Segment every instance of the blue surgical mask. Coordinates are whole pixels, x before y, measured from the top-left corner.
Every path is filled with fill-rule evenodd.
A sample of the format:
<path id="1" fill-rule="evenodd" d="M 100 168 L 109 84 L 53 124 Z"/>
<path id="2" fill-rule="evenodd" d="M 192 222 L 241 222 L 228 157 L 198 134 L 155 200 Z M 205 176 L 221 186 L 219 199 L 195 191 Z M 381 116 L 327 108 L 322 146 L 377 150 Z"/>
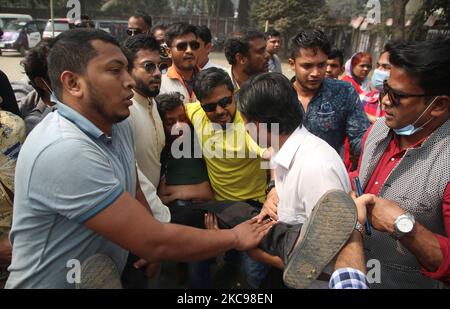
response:
<path id="1" fill-rule="evenodd" d="M 428 107 L 414 123 L 400 129 L 393 129 L 396 135 L 403 136 L 411 136 L 423 130 L 433 119 L 434 118 L 431 119 L 426 123 L 420 127 L 415 128 L 415 126 L 426 113 L 435 102 L 437 100 L 437 96 L 432 103 L 430 103 Z"/>
<path id="2" fill-rule="evenodd" d="M 373 74 L 372 79 L 372 86 L 377 89 L 377 90 L 382 91 L 384 82 L 388 80 L 390 76 L 390 72 L 388 71 L 384 71 L 377 69 L 376 69 Z"/>

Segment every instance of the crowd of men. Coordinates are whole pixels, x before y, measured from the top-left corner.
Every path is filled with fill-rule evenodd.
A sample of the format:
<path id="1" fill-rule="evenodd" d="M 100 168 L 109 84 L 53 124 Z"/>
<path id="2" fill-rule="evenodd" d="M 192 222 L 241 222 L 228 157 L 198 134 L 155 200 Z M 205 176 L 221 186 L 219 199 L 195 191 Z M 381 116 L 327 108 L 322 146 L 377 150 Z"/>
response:
<path id="1" fill-rule="evenodd" d="M 17 102 L 7 77 L 1 73 L 0 116 L 0 281 L 8 288 L 158 288 L 162 261 L 187 262 L 191 288 L 216 288 L 210 267 L 222 255 L 226 271 L 235 272 L 242 268 L 249 288 L 442 288 L 450 284 L 450 78 L 450 39 L 406 43 L 389 41 L 377 62 L 376 70 L 372 73 L 373 55 L 359 51 L 344 64 L 344 53 L 332 47 L 326 35 L 319 29 L 302 30 L 291 40 L 288 63 L 295 74 L 291 81 L 283 75 L 280 57 L 281 33 L 251 29 L 231 35 L 224 46 L 229 69 L 214 64 L 209 56 L 213 48 L 210 29 L 183 23 L 152 27 L 151 17 L 137 11 L 129 20 L 127 41 L 120 43 L 106 32 L 92 29 L 74 29 L 29 51 L 22 64 L 33 89 Z M 378 260 L 381 266 L 377 281 L 366 277 L 368 260 Z M 82 265 L 80 278 L 68 280 L 68 262 L 76 260 Z"/>

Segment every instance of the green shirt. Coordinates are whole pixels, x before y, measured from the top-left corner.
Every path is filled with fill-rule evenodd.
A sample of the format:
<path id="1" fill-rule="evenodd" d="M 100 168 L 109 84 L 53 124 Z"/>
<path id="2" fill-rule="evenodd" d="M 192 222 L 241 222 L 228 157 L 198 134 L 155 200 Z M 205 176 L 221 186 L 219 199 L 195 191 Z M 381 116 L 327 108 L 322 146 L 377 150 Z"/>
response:
<path id="1" fill-rule="evenodd" d="M 195 148 L 199 147 L 198 143 L 195 139 L 195 134 L 192 127 L 189 146 L 191 147 L 190 156 L 179 158 L 174 158 L 171 151 L 171 145 L 166 146 L 166 147 L 162 153 L 161 163 L 162 161 L 162 175 L 165 175 L 167 185 L 194 185 L 203 183 L 209 181 L 206 164 L 202 158 L 195 158 Z"/>

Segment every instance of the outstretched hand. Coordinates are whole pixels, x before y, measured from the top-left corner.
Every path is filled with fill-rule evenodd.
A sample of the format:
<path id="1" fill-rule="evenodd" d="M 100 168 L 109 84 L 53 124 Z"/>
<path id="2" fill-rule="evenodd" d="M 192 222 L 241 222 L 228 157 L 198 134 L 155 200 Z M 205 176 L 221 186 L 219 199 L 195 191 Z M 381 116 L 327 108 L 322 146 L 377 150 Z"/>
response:
<path id="1" fill-rule="evenodd" d="M 258 216 L 252 219 L 241 224 L 237 226 L 232 230 L 236 238 L 237 245 L 236 243 L 235 249 L 241 251 L 247 251 L 256 248 L 261 242 L 263 238 L 267 235 L 270 230 L 275 224 L 275 222 L 271 221 L 258 222 Z"/>
<path id="2" fill-rule="evenodd" d="M 257 217 L 259 223 L 261 223 L 269 217 L 274 221 L 277 222 L 278 220 L 278 210 L 279 198 L 276 189 L 274 188 L 268 195 L 266 200 L 260 213 Z"/>

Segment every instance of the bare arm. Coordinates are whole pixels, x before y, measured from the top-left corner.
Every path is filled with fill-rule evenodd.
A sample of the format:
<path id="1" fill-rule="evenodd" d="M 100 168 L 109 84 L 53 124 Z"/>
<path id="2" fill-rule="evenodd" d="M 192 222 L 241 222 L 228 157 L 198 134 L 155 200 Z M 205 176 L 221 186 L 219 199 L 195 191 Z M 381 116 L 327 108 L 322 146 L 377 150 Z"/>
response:
<path id="1" fill-rule="evenodd" d="M 257 248 L 258 249 L 254 249 L 247 252 L 250 257 L 251 258 L 256 261 L 262 262 L 278 269 L 283 270 L 284 270 L 285 266 L 283 261 L 280 257 L 271 255 L 261 249 Z"/>
<path id="2" fill-rule="evenodd" d="M 401 243 L 416 257 L 420 264 L 424 266 L 429 271 L 434 272 L 438 270 L 443 261 L 443 256 L 438 238 L 430 231 L 418 222 L 417 221 L 413 232 L 412 232 L 401 239 Z M 396 202 L 380 198 L 376 198 L 376 202 L 373 206 L 369 207 L 369 212 L 371 216 L 371 220 L 374 228 L 382 232 L 385 232 L 390 234 L 394 233 L 395 227 L 395 222 L 397 218 L 406 213 Z"/>
<path id="3" fill-rule="evenodd" d="M 354 231 L 348 243 L 342 250 L 337 257 L 335 269 L 350 268 L 356 269 L 366 274 L 367 272 L 365 262 L 365 258 L 363 245 L 362 236 L 358 231 Z"/>
<path id="4" fill-rule="evenodd" d="M 430 231 L 423 226 L 417 222 L 415 228 L 412 233 L 404 237 L 400 242 L 412 253 L 413 253 L 421 265 L 431 272 L 437 271 L 443 262 L 443 256 L 439 241 L 435 234 Z"/>
<path id="5" fill-rule="evenodd" d="M 12 247 L 8 237 L 10 235 L 7 233 L 0 235 L 0 263 L 5 264 L 9 264 L 11 263 L 12 255 Z"/>
<path id="6" fill-rule="evenodd" d="M 163 184 L 161 185 L 158 193 L 163 203 L 167 205 L 176 200 L 191 200 L 210 201 L 214 199 L 214 195 L 209 182 L 205 182 L 200 184 L 194 185 L 184 185 L 170 186 Z"/>
<path id="7" fill-rule="evenodd" d="M 217 231 L 208 231 L 170 224 L 162 224 L 155 220 L 145 208 L 128 193 L 124 193 L 116 202 L 85 223 L 88 228 L 126 249 L 141 257 L 150 263 L 164 260 L 185 262 L 202 260 L 219 255 L 231 249 L 246 251 L 256 247 L 271 228 L 272 224 L 257 224 L 255 220 L 251 220 L 231 230 Z"/>

